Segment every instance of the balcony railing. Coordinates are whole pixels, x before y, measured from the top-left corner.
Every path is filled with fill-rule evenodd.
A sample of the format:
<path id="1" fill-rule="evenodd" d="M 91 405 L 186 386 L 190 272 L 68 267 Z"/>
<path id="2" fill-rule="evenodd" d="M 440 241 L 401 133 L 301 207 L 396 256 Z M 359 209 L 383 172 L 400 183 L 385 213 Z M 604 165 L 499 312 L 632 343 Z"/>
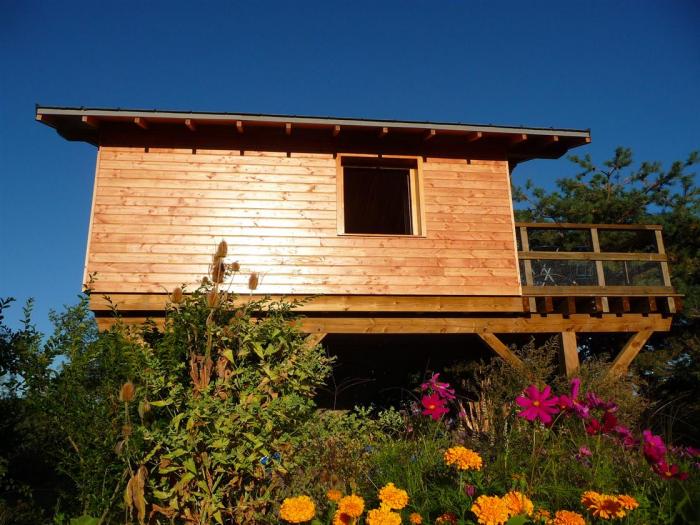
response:
<path id="1" fill-rule="evenodd" d="M 645 298 L 646 309 L 656 308 L 656 298 L 664 298 L 663 310 L 673 313 L 676 309 L 673 296 L 677 297 L 671 283 L 669 268 L 660 225 L 625 225 L 546 223 L 517 223 L 518 256 L 524 296 L 530 297 L 530 310 L 550 309 L 546 305 L 542 308 L 536 305 L 534 297 L 585 297 L 596 298 L 599 311 L 609 311 L 609 297 L 622 300 L 621 310 L 629 309 L 629 298 Z"/>

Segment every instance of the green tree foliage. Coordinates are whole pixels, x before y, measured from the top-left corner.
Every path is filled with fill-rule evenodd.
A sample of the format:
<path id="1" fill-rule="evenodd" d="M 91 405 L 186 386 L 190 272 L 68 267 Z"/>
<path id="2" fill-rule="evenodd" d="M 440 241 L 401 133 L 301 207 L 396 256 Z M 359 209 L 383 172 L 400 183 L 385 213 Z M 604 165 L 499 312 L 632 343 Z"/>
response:
<path id="1" fill-rule="evenodd" d="M 636 224 L 661 224 L 671 269 L 673 286 L 683 295 L 684 311 L 675 317 L 671 334 L 657 334 L 634 364 L 648 383 L 647 396 L 657 401 L 655 410 L 671 419 L 679 419 L 676 430 L 696 443 L 700 442 L 700 332 L 700 188 L 693 168 L 700 162 L 700 153 L 692 152 L 685 161 L 675 161 L 666 169 L 660 162 L 645 162 L 635 165 L 631 149 L 618 147 L 612 158 L 600 164 L 594 162 L 589 155 L 569 157 L 579 170 L 574 175 L 557 180 L 555 189 L 550 191 L 527 181 L 524 187 L 514 188 L 514 200 L 519 205 L 516 214 L 518 220 L 544 222 Z M 611 347 L 607 351 L 612 353 L 620 349 Z"/>

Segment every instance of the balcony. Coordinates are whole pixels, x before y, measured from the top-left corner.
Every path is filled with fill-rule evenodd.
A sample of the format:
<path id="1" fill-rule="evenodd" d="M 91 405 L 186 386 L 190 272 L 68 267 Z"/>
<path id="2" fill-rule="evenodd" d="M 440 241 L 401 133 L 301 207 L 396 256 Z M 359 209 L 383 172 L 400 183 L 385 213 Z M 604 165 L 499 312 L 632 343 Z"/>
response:
<path id="1" fill-rule="evenodd" d="M 624 225 L 545 223 L 516 223 L 521 281 L 526 310 L 545 314 L 557 312 L 566 314 L 577 313 L 657 313 L 674 314 L 680 307 L 680 298 L 673 288 L 660 225 Z"/>

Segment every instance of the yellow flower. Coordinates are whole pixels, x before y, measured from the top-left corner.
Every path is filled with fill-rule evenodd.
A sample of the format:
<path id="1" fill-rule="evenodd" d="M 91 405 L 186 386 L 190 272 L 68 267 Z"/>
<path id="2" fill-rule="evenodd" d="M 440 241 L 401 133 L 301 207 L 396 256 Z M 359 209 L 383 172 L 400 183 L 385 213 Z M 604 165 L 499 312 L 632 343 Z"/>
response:
<path id="1" fill-rule="evenodd" d="M 413 525 L 421 525 L 423 522 L 422 518 L 420 514 L 414 512 L 410 514 L 409 518 L 409 522 Z"/>
<path id="2" fill-rule="evenodd" d="M 478 497 L 472 506 L 470 511 L 475 514 L 480 525 L 504 525 L 509 518 L 508 508 L 505 502 L 502 498 L 483 495 Z"/>
<path id="3" fill-rule="evenodd" d="M 617 498 L 623 508 L 627 510 L 633 510 L 639 507 L 639 504 L 635 498 L 626 494 L 622 494 L 617 496 Z"/>
<path id="4" fill-rule="evenodd" d="M 503 498 L 506 505 L 511 516 L 524 515 L 531 516 L 534 510 L 534 506 L 531 500 L 523 494 L 517 491 L 509 491 Z"/>
<path id="5" fill-rule="evenodd" d="M 333 517 L 332 525 L 354 525 L 355 519 L 344 513 L 338 510 L 335 513 Z"/>
<path id="6" fill-rule="evenodd" d="M 338 508 L 340 512 L 344 513 L 353 518 L 357 518 L 361 516 L 364 510 L 364 500 L 360 497 L 356 495 L 352 494 L 353 495 L 346 496 L 340 499 Z"/>
<path id="7" fill-rule="evenodd" d="M 368 512 L 366 520 L 367 525 L 401 525 L 401 518 L 400 514 L 391 511 L 389 507 L 383 505 L 378 509 L 373 509 Z"/>
<path id="8" fill-rule="evenodd" d="M 334 489 L 331 489 L 327 491 L 326 495 L 329 500 L 337 503 L 341 498 L 342 497 L 342 493 L 338 490 Z"/>
<path id="9" fill-rule="evenodd" d="M 554 521 L 551 521 L 551 525 L 586 525 L 583 516 L 575 512 L 566 510 L 560 510 L 555 513 Z"/>
<path id="10" fill-rule="evenodd" d="M 446 450 L 444 454 L 444 461 L 449 466 L 454 465 L 460 470 L 480 470 L 482 466 L 482 459 L 479 454 L 474 451 L 461 446 L 456 446 Z"/>
<path id="11" fill-rule="evenodd" d="M 297 524 L 307 522 L 314 518 L 315 514 L 315 505 L 312 499 L 307 496 L 297 496 L 299 497 L 286 498 L 283 502 L 280 508 L 280 517 L 287 522 Z"/>
<path id="12" fill-rule="evenodd" d="M 393 483 L 389 483 L 379 490 L 379 500 L 390 509 L 397 510 L 403 509 L 408 503 L 409 498 L 406 491 L 398 488 Z"/>
<path id="13" fill-rule="evenodd" d="M 626 514 L 622 504 L 617 497 L 605 494 L 600 494 L 594 491 L 585 491 L 581 498 L 581 502 L 594 517 L 604 519 L 611 519 L 622 518 Z"/>

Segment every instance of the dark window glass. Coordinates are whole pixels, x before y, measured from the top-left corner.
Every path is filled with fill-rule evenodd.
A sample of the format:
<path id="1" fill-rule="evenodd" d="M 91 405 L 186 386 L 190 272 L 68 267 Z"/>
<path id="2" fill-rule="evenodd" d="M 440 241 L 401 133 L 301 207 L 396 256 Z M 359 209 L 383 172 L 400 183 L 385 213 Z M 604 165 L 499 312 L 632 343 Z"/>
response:
<path id="1" fill-rule="evenodd" d="M 345 233 L 390 234 L 412 234 L 410 177 L 410 170 L 406 168 L 382 167 L 359 167 L 345 166 L 344 171 L 344 199 Z"/>

